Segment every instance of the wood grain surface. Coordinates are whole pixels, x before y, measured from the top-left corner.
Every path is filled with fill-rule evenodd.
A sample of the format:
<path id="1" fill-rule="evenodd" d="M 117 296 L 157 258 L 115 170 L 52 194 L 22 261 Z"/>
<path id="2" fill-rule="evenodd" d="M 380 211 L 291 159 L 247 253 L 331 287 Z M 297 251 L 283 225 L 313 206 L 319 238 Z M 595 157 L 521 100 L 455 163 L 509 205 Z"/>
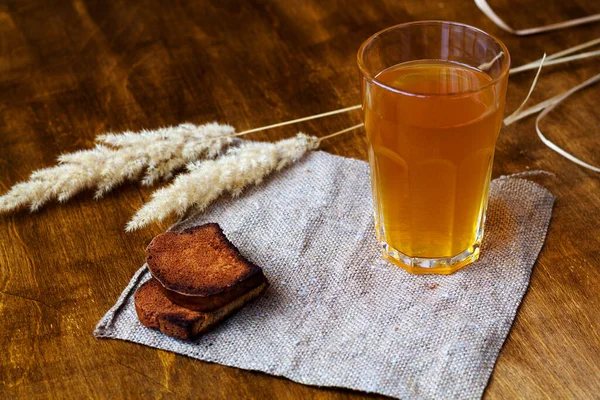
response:
<path id="1" fill-rule="evenodd" d="M 310 1 L 216 0 L 212 1 L 54 0 L 0 0 L 0 193 L 27 177 L 32 170 L 53 164 L 59 153 L 92 147 L 94 136 L 103 132 L 152 128 L 184 122 L 225 121 L 242 130 L 360 103 L 356 52 L 362 41 L 380 29 L 406 21 L 429 19 L 455 20 L 476 26 L 501 38 L 511 50 L 514 66 L 600 36 L 600 23 L 522 39 L 503 33 L 468 0 Z M 129 183 L 98 202 L 87 192 L 64 204 L 52 204 L 32 215 L 25 211 L 0 218 L 0 398 L 98 398 L 331 399 L 379 397 L 345 390 L 308 387 L 281 378 L 198 361 L 123 341 L 94 339 L 91 331 L 144 260 L 144 248 L 153 236 L 166 229 L 173 220 L 127 235 L 122 227 L 153 191 Z M 493 176 L 541 168 L 557 175 L 540 181 L 558 197 L 547 241 L 534 270 L 530 288 L 496 366 L 485 396 L 490 399 L 598 398 L 600 391 L 600 175 L 580 168 L 544 146 L 536 136 L 531 117 L 502 130 L 498 143 Z M 600 164 L 599 111 L 600 85 L 581 91 L 542 122 L 548 137 L 589 162 Z M 517 29 L 600 13 L 600 2 L 593 0 L 490 0 L 499 15 Z M 532 104 L 568 89 L 599 71 L 597 59 L 546 68 L 532 97 Z M 300 130 L 320 136 L 358 123 L 362 119 L 358 112 L 251 135 L 254 140 L 278 139 Z M 325 142 L 323 150 L 350 157 L 366 159 L 364 132 L 358 131 Z M 526 93 L 534 73 L 525 73 L 510 79 L 506 113 L 516 108 Z"/>

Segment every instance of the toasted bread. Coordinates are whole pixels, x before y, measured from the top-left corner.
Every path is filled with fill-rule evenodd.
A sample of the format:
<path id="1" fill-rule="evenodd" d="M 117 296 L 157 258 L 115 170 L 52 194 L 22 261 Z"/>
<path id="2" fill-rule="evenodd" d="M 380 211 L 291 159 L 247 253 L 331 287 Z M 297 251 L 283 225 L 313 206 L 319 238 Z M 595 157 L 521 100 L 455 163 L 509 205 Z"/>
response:
<path id="1" fill-rule="evenodd" d="M 229 303 L 243 294 L 261 285 L 265 280 L 262 269 L 244 258 L 237 249 L 226 237 L 217 223 L 210 223 L 179 232 L 165 232 L 155 237 L 146 249 L 146 257 L 148 267 L 153 277 L 164 287 L 166 296 L 175 303 L 195 311 L 208 311 L 215 310 Z"/>
<path id="2" fill-rule="evenodd" d="M 172 302 L 165 294 L 161 284 L 156 280 L 152 278 L 140 286 L 137 290 L 134 297 L 136 312 L 141 323 L 147 327 L 157 329 L 165 334 L 179 339 L 190 340 L 205 332 L 258 296 L 265 290 L 268 285 L 266 281 L 228 304 L 214 311 L 208 312 L 193 311 Z"/>

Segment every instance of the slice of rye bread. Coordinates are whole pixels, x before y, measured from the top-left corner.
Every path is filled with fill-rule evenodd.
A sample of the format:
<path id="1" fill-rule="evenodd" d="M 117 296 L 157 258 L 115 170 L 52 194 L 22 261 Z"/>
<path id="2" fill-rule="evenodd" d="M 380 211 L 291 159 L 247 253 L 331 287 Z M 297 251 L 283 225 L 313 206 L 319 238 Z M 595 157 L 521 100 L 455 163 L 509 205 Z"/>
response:
<path id="1" fill-rule="evenodd" d="M 218 224 L 209 223 L 179 232 L 165 232 L 155 237 L 146 249 L 146 259 L 151 275 L 161 283 L 168 298 L 177 304 L 196 311 L 212 311 L 224 306 L 248 291 L 261 285 L 265 280 L 262 269 L 244 258 L 237 249 L 227 238 Z"/>
<path id="2" fill-rule="evenodd" d="M 136 312 L 141 323 L 147 327 L 157 329 L 168 336 L 186 340 L 192 339 L 205 332 L 258 296 L 268 287 L 267 281 L 226 305 L 216 310 L 208 312 L 193 311 L 175 304 L 166 297 L 161 284 L 156 280 L 152 278 L 139 287 L 134 296 Z"/>

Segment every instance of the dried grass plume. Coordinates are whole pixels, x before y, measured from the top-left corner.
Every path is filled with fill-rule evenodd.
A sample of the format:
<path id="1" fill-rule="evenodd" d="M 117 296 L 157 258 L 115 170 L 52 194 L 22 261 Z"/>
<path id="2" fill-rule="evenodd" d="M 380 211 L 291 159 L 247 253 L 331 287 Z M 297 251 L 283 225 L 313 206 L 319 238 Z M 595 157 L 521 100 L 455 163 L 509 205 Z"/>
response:
<path id="1" fill-rule="evenodd" d="M 234 140 L 231 136 L 235 130 L 230 126 L 211 123 L 199 126 L 186 124 L 149 131 L 117 133 L 98 136 L 95 148 L 62 155 L 58 159 L 59 165 L 39 170 L 32 173 L 29 180 L 15 185 L 5 194 L 0 197 L 0 212 L 7 212 L 28 206 L 33 212 L 52 199 L 64 202 L 77 193 L 89 189 L 95 189 L 97 199 L 127 180 L 138 179 L 143 173 L 142 184 L 150 185 L 161 179 L 169 179 L 174 171 L 193 161 L 206 157 L 214 157 Z"/>
<path id="2" fill-rule="evenodd" d="M 238 147 L 231 148 L 222 156 L 217 159 L 191 163 L 187 167 L 188 172 L 180 175 L 168 187 L 157 190 L 150 201 L 142 207 L 128 224 L 125 230 L 129 231 L 141 228 L 156 220 L 160 221 L 172 214 L 182 215 L 191 207 L 203 210 L 221 195 L 227 192 L 237 197 L 247 186 L 259 184 L 268 175 L 283 168 L 302 157 L 307 151 L 318 148 L 319 140 L 315 137 L 305 135 L 301 133 L 294 137 L 273 143 L 257 142 L 245 142 Z"/>

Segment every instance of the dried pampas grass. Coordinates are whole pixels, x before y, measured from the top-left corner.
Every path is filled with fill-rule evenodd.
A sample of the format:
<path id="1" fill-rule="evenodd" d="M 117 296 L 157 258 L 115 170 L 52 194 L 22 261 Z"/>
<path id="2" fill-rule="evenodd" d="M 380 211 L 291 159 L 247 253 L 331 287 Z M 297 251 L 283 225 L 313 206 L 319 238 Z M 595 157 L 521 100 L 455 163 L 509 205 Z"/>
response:
<path id="1" fill-rule="evenodd" d="M 204 157 L 212 157 L 216 155 L 233 140 L 229 135 L 234 131 L 231 126 L 213 123 L 200 126 L 187 124 L 150 131 L 143 131 L 139 133 L 127 132 L 120 134 L 107 134 L 99 136 L 95 148 L 62 155 L 58 159 L 59 165 L 33 172 L 28 181 L 16 184 L 5 194 L 0 197 L 0 212 L 8 212 L 27 206 L 34 212 L 53 198 L 63 203 L 77 193 L 87 189 L 95 189 L 97 199 L 127 180 L 137 179 L 143 172 L 142 184 L 149 185 L 160 179 L 168 179 L 174 171 L 189 162 Z"/>
<path id="2" fill-rule="evenodd" d="M 273 143 L 267 142 L 246 142 L 234 138 L 243 134 L 298 122 L 294 120 L 238 133 L 231 126 L 214 123 L 198 126 L 189 124 L 138 133 L 106 134 L 98 136 L 96 148 L 63 155 L 59 157 L 59 165 L 33 172 L 28 181 L 16 184 L 5 194 L 0 197 L 0 213 L 12 211 L 28 205 L 33 212 L 52 199 L 65 201 L 78 192 L 87 189 L 95 189 L 97 198 L 126 180 L 141 179 L 142 184 L 149 185 L 161 179 L 169 179 L 176 170 L 186 165 L 186 171 L 180 174 L 170 186 L 156 191 L 149 202 L 140 209 L 126 227 L 128 231 L 139 229 L 154 221 L 160 221 L 172 214 L 182 215 L 191 207 L 203 210 L 225 192 L 237 197 L 247 186 L 258 184 L 267 176 L 287 166 L 318 147 L 321 141 L 363 126 L 359 124 L 321 138 L 302 134 Z M 301 119 L 307 120 L 354 110 L 356 106 Z"/>
<path id="3" fill-rule="evenodd" d="M 201 211 L 224 193 L 228 192 L 234 196 L 239 195 L 247 186 L 259 184 L 268 175 L 285 167 L 302 157 L 306 152 L 318 148 L 319 140 L 315 137 L 307 136 L 300 133 L 295 137 L 272 143 L 248 142 L 242 144 L 238 147 L 231 148 L 222 156 L 214 160 L 201 161 L 189 164 L 187 168 L 187 173 L 179 175 L 172 184 L 165 188 L 156 191 L 149 202 L 142 207 L 128 224 L 126 230 L 131 231 L 141 228 L 156 220 L 161 221 L 172 214 L 182 215 L 192 206 Z"/>

